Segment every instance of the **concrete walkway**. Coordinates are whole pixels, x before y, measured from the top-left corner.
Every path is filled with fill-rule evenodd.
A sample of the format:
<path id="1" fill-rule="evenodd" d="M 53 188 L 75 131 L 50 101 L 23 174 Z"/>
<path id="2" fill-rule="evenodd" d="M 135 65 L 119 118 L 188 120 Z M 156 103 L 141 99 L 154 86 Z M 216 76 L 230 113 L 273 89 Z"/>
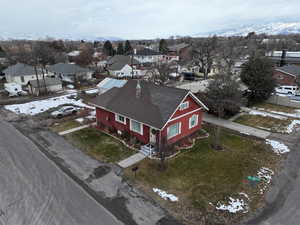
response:
<path id="1" fill-rule="evenodd" d="M 233 130 L 234 130 L 243 134 L 249 135 L 264 139 L 268 138 L 271 134 L 270 132 L 266 131 L 265 131 L 251 127 L 236 123 L 228 120 L 222 119 L 220 119 L 214 116 L 213 116 L 206 113 L 205 112 L 203 120 L 208 123 L 210 123 L 216 125 Z"/>
<path id="2" fill-rule="evenodd" d="M 130 156 L 130 157 L 123 160 L 118 163 L 119 166 L 123 168 L 126 168 L 131 166 L 141 161 L 147 157 L 145 155 L 141 153 L 137 153 L 137 154 Z"/>
<path id="3" fill-rule="evenodd" d="M 89 127 L 96 124 L 97 123 L 91 123 L 93 124 L 89 124 L 74 128 L 64 131 L 57 133 L 62 136 L 67 134 L 75 132 Z"/>

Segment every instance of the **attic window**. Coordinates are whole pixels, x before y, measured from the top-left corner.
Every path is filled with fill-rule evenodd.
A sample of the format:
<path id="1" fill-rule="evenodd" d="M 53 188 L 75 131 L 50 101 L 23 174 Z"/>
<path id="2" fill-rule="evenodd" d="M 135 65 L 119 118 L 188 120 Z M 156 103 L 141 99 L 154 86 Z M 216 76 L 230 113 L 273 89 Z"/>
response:
<path id="1" fill-rule="evenodd" d="M 180 105 L 179 109 L 182 110 L 184 110 L 188 108 L 189 106 L 189 102 L 187 101 L 185 102 L 184 102 Z"/>

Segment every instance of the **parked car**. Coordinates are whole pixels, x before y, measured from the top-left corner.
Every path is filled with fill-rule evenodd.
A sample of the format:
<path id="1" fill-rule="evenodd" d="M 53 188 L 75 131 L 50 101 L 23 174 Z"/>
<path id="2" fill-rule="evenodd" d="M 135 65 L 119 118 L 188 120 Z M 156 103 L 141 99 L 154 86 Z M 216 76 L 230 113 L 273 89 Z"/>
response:
<path id="1" fill-rule="evenodd" d="M 69 106 L 65 106 L 63 107 L 62 107 L 58 110 L 51 113 L 51 116 L 57 118 L 62 118 L 64 116 L 75 114 L 81 109 L 79 107 Z"/>
<path id="2" fill-rule="evenodd" d="M 280 86 L 276 88 L 275 89 L 275 90 L 277 93 L 284 94 L 299 95 L 300 94 L 299 89 L 297 86 Z"/>

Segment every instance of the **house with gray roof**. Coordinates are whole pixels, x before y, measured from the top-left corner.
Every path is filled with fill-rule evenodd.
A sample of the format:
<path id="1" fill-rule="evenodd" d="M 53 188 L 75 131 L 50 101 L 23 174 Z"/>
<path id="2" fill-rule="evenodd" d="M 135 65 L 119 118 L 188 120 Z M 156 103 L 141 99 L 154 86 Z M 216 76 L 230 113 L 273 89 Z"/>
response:
<path id="1" fill-rule="evenodd" d="M 116 55 L 112 57 L 107 61 L 106 69 L 109 73 L 111 76 L 118 77 L 134 77 L 141 76 L 141 70 L 137 69 L 140 64 L 140 62 L 132 57 L 133 56 Z"/>
<path id="2" fill-rule="evenodd" d="M 97 123 L 98 128 L 102 129 L 106 126 L 116 130 L 118 134 L 128 133 L 144 144 L 142 149 L 145 154 L 156 150 L 153 146 L 161 146 L 165 141 L 169 144 L 173 144 L 192 135 L 200 129 L 202 125 L 203 112 L 208 109 L 194 94 L 187 90 L 156 85 L 150 82 L 133 80 L 129 80 L 122 86 L 112 88 L 91 100 L 90 103 L 96 107 Z"/>
<path id="3" fill-rule="evenodd" d="M 5 74 L 6 81 L 9 83 L 16 83 L 20 85 L 27 85 L 29 81 L 38 79 L 42 79 L 43 75 L 42 76 L 42 72 L 38 67 L 36 71 L 33 66 L 20 63 L 17 63 L 17 64 L 10 66 L 2 72 Z M 37 72 L 38 75 L 36 75 L 36 72 Z"/>
<path id="4" fill-rule="evenodd" d="M 59 79 L 55 78 L 45 77 L 45 79 L 39 80 L 40 81 L 34 80 L 29 81 L 28 85 L 28 89 L 30 93 L 30 94 L 38 96 L 43 93 L 50 93 L 57 92 L 62 90 L 62 81 Z"/>
<path id="5" fill-rule="evenodd" d="M 283 86 L 286 88 L 293 88 L 296 86 L 298 86 L 298 82 L 300 78 L 300 66 L 294 65 L 284 65 L 286 66 L 278 67 L 276 68 L 273 75 L 277 82 L 277 85 L 283 87 Z M 290 87 L 285 87 L 287 86 L 292 86 Z"/>
<path id="6" fill-rule="evenodd" d="M 59 63 L 47 67 L 48 74 L 49 76 L 59 78 L 65 82 L 74 83 L 75 79 L 80 80 L 88 80 L 92 78 L 93 71 L 87 68 L 82 67 L 78 65 L 69 63 Z"/>
<path id="7" fill-rule="evenodd" d="M 134 58 L 137 60 L 142 63 L 157 63 L 162 61 L 163 59 L 163 54 L 160 53 L 151 49 L 147 48 L 143 48 L 143 49 L 135 51 Z"/>

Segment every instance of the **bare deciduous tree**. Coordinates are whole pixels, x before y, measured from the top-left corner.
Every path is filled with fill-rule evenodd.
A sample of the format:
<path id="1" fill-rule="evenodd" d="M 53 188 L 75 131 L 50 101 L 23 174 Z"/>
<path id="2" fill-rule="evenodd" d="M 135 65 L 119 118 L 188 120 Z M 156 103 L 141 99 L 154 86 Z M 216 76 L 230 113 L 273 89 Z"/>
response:
<path id="1" fill-rule="evenodd" d="M 192 54 L 194 63 L 199 66 L 201 71 L 204 75 L 204 79 L 208 79 L 208 75 L 212 68 L 214 59 L 216 57 L 216 53 L 217 45 L 218 40 L 216 36 L 213 37 L 201 39 L 193 43 L 193 49 Z"/>

